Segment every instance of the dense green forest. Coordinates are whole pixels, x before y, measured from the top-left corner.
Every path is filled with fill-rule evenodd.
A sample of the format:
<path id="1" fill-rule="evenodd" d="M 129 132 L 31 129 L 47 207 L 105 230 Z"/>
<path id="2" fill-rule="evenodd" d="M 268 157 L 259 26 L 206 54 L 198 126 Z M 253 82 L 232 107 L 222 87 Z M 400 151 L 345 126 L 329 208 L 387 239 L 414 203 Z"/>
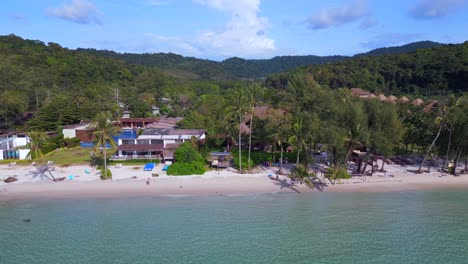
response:
<path id="1" fill-rule="evenodd" d="M 345 87 L 349 88 L 358 87 L 377 93 L 393 94 L 397 95 L 406 94 L 430 96 L 435 95 L 445 95 L 451 93 L 460 93 L 468 91 L 468 41 L 462 44 L 449 45 L 425 49 L 420 49 L 406 53 L 397 55 L 371 56 L 361 56 L 327 65 L 311 65 L 295 69 L 290 72 L 275 75 L 268 78 L 267 83 L 272 86 L 280 89 L 285 86 L 290 75 L 299 72 L 309 72 L 319 84 L 335 89 Z"/>
<path id="2" fill-rule="evenodd" d="M 220 62 L 187 57 L 171 53 L 146 53 L 142 54 L 122 53 L 118 53 L 113 51 L 90 49 L 77 49 L 80 51 L 87 52 L 96 55 L 120 59 L 130 63 L 137 64 L 149 67 L 155 67 L 172 76 L 192 79 L 217 80 L 254 79 L 269 77 L 269 75 L 286 71 L 302 66 L 309 65 L 318 65 L 332 63 L 348 59 L 352 57 L 346 56 L 316 56 L 312 55 L 302 56 L 280 56 L 269 59 L 244 59 L 235 57 L 224 60 Z M 374 56 L 406 53 L 421 48 L 428 48 L 442 46 L 444 44 L 428 41 L 420 41 L 401 46 L 377 49 L 364 53 L 355 55 L 355 57 L 364 56 Z"/>
<path id="3" fill-rule="evenodd" d="M 257 82 L 235 81 L 201 81 L 169 76 L 159 69 L 130 63 L 113 58 L 61 47 L 57 44 L 23 39 L 12 35 L 0 37 L 0 132 L 18 129 L 26 131 L 56 131 L 60 126 L 94 118 L 99 113 L 108 112 L 117 119 L 123 109 L 130 110 L 134 117 L 150 116 L 151 105 L 159 106 L 163 114 L 170 116 L 184 116 L 179 127 L 207 129 L 208 138 L 205 148 L 215 149 L 239 147 L 237 163 L 239 167 L 250 168 L 250 159 L 241 156 L 243 147 L 248 146 L 262 151 L 271 150 L 283 151 L 288 146 L 293 146 L 297 154 L 295 163 L 309 165 L 311 156 L 302 154 L 312 150 L 325 149 L 331 154 L 330 161 L 333 165 L 330 174 L 341 177 L 354 149 L 367 148 L 370 154 L 387 157 L 410 150 L 417 151 L 427 159 L 434 156 L 467 161 L 468 147 L 467 56 L 468 43 L 421 49 L 400 55 L 362 56 L 330 64 L 306 66 L 284 73 L 271 76 L 265 81 Z M 352 96 L 347 88 L 358 86 L 377 92 L 404 94 L 411 98 L 424 94 L 437 96 L 438 103 L 426 110 L 409 104 L 392 104 L 375 99 L 365 100 Z M 262 117 L 247 118 L 257 105 L 268 108 Z M 426 104 L 430 102 L 429 97 L 425 97 Z"/>
<path id="4" fill-rule="evenodd" d="M 54 42 L 46 44 L 40 41 L 23 39 L 13 35 L 0 37 L 0 132 L 11 130 L 19 126 L 26 125 L 26 129 L 54 130 L 60 125 L 75 123 L 83 119 L 90 119 L 103 110 L 118 114 L 122 105 L 136 116 L 145 116 L 149 114 L 152 105 L 158 105 L 165 111 L 178 116 L 193 97 L 208 92 L 216 91 L 223 87 L 229 87 L 234 84 L 219 82 L 215 83 L 195 82 L 187 82 L 183 80 L 169 77 L 157 69 L 127 63 L 123 61 L 64 48 Z M 173 109 L 168 109 L 161 102 L 161 97 L 166 97 L 175 103 Z"/>

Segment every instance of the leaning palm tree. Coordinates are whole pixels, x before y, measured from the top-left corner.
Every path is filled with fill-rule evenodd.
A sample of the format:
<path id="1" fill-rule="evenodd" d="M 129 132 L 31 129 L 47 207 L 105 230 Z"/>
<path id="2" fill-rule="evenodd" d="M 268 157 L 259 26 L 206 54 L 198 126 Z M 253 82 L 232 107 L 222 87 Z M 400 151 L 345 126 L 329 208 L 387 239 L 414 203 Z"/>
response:
<path id="1" fill-rule="evenodd" d="M 436 135 L 431 144 L 426 151 L 426 152 L 417 172 L 422 174 L 422 167 L 424 163 L 425 163 L 431 152 L 431 151 L 439 137 L 441 133 L 443 128 L 446 126 L 448 119 L 450 113 L 451 113 L 452 109 L 449 105 L 445 105 L 441 107 L 440 107 L 436 117 L 434 121 L 438 126 L 438 131 Z"/>
<path id="2" fill-rule="evenodd" d="M 362 127 L 361 124 L 356 124 L 356 125 L 349 128 L 346 140 L 347 145 L 348 147 L 346 156 L 344 161 L 345 163 L 345 167 L 347 170 L 348 166 L 348 160 L 355 147 L 355 146 L 359 145 L 363 137 L 364 137 L 365 131 Z"/>
<path id="3" fill-rule="evenodd" d="M 262 92 L 262 88 L 256 84 L 255 83 L 251 85 L 248 91 L 250 107 L 251 107 L 250 111 L 249 134 L 249 139 L 248 160 L 248 169 L 250 170 L 251 166 L 250 161 L 251 163 L 251 151 L 252 135 L 252 131 L 253 121 L 255 113 L 255 107 L 258 102 L 259 98 L 260 97 Z"/>
<path id="4" fill-rule="evenodd" d="M 110 120 L 112 117 L 109 112 L 99 112 L 95 117 L 91 125 L 92 128 L 97 131 L 93 132 L 95 147 L 95 151 L 97 154 L 101 148 L 102 150 L 104 161 L 104 167 L 103 178 L 106 179 L 107 177 L 107 145 L 109 144 L 112 149 L 116 149 L 116 144 L 112 136 L 117 135 L 118 131 L 116 127 Z"/>
<path id="5" fill-rule="evenodd" d="M 239 171 L 243 172 L 242 171 L 241 146 L 241 137 L 242 131 L 241 127 L 244 116 L 247 109 L 247 105 L 246 98 L 242 92 L 241 90 L 237 90 L 232 96 L 229 101 L 227 108 L 225 109 L 226 115 L 226 119 L 232 119 L 236 120 L 237 123 L 238 121 L 238 137 L 239 159 Z"/>
<path id="6" fill-rule="evenodd" d="M 296 160 L 296 166 L 300 165 L 299 164 L 300 154 L 302 148 L 305 144 L 305 139 L 303 121 L 302 117 L 296 117 L 293 124 L 292 125 L 292 135 L 288 138 L 288 143 L 292 145 L 295 145 L 297 149 L 296 148 L 297 153 Z"/>
<path id="7" fill-rule="evenodd" d="M 58 180 L 52 174 L 53 167 L 49 163 L 45 164 L 45 158 L 41 149 L 43 146 L 47 138 L 47 134 L 43 132 L 32 131 L 27 134 L 30 142 L 26 145 L 29 147 L 30 151 L 26 157 L 39 163 L 36 172 L 33 173 L 33 178 L 38 177 L 43 179 L 45 178 L 54 181 Z"/>
<path id="8" fill-rule="evenodd" d="M 29 147 L 30 151 L 26 157 L 27 158 L 32 160 L 36 160 L 40 162 L 44 162 L 45 160 L 44 156 L 41 149 L 47 137 L 46 133 L 42 132 L 32 131 L 28 133 L 27 132 L 28 139 L 29 137 L 29 142 L 26 147 Z"/>

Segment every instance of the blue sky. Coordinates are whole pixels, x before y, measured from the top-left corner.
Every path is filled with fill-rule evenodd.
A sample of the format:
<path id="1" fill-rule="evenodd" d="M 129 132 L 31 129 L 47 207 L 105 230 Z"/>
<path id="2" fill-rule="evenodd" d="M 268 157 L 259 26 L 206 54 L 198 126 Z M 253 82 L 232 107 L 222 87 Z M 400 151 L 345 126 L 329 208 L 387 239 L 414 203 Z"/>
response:
<path id="1" fill-rule="evenodd" d="M 235 56 L 246 58 L 268 58 L 279 55 L 350 55 L 379 47 L 399 45 L 420 40 L 429 40 L 447 43 L 460 43 L 468 39 L 468 3 L 463 0 L 241 0 L 30 0 L 3 1 L 0 13 L 0 35 L 15 34 L 24 38 L 58 43 L 72 49 L 79 47 L 115 50 L 121 52 L 172 52 L 188 56 L 219 60 Z"/>

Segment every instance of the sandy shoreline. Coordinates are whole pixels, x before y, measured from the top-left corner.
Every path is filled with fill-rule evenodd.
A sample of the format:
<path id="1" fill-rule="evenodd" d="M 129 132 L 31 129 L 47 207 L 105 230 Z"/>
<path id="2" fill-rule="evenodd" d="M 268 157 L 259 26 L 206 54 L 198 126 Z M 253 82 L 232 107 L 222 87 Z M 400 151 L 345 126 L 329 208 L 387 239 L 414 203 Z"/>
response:
<path id="1" fill-rule="evenodd" d="M 101 181 L 96 172 L 84 173 L 89 167 L 83 166 L 72 166 L 64 168 L 57 167 L 54 173 L 54 177 L 67 177 L 64 182 L 53 182 L 33 176 L 36 168 L 31 166 L 21 166 L 9 167 L 5 165 L 0 165 L 0 180 L 15 175 L 19 180 L 14 183 L 0 183 L 0 200 L 44 198 L 116 197 L 149 196 L 218 195 L 238 195 L 286 192 L 300 193 L 307 192 L 378 192 L 424 190 L 461 188 L 468 190 L 468 175 L 457 176 L 443 175 L 439 172 L 416 174 L 408 172 L 409 168 L 397 166 L 387 166 L 388 176 L 378 173 L 370 177 L 355 177 L 332 185 L 325 179 L 322 188 L 311 189 L 303 185 L 296 184 L 291 187 L 286 177 L 281 176 L 279 181 L 273 181 L 268 178 L 269 171 L 260 171 L 254 174 L 238 174 L 232 171 L 208 172 L 200 176 L 167 176 L 162 170 L 162 165 L 157 166 L 153 172 L 143 171 L 142 166 L 125 166 L 121 168 L 111 168 L 113 175 L 113 180 Z M 158 173 L 160 177 L 151 177 L 152 173 Z M 150 177 L 150 185 L 145 183 Z M 67 178 L 73 176 L 72 181 Z"/>

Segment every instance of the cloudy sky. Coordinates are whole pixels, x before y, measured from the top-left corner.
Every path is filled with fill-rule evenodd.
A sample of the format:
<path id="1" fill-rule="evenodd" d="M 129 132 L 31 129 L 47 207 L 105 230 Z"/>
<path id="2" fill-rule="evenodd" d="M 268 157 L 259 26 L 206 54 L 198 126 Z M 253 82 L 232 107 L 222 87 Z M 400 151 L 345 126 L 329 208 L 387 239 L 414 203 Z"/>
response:
<path id="1" fill-rule="evenodd" d="M 235 56 L 247 58 L 268 58 L 278 55 L 350 55 L 379 47 L 398 45 L 421 40 L 429 40 L 447 43 L 460 43 L 468 39 L 468 3 L 463 0 L 259 0 L 51 0 L 17 0 L 2 2 L 0 13 L 0 35 L 15 34 L 24 38 L 58 43 L 64 47 L 73 48 L 81 47 L 113 50 L 121 52 L 172 52 L 184 55 L 219 60 Z"/>

